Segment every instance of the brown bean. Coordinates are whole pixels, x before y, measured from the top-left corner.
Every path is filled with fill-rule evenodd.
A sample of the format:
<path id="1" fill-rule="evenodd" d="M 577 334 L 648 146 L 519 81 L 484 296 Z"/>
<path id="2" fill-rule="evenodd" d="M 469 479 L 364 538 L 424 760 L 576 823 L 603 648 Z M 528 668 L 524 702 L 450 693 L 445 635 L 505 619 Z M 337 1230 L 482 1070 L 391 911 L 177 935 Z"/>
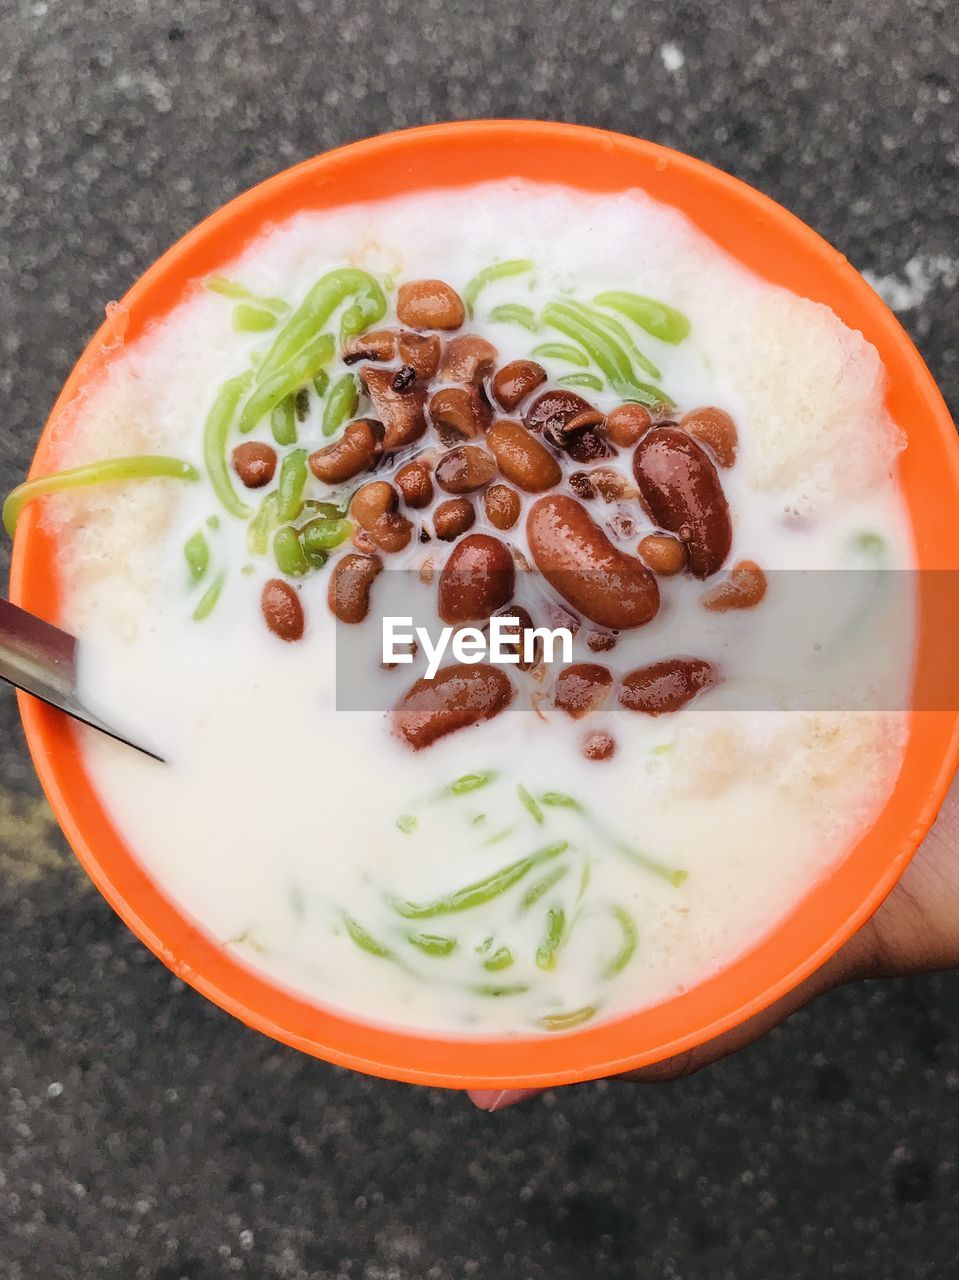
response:
<path id="1" fill-rule="evenodd" d="M 471 528 L 475 522 L 475 511 L 468 499 L 461 497 L 447 500 L 439 504 L 433 512 L 433 525 L 436 538 L 445 541 L 452 541 Z"/>
<path id="2" fill-rule="evenodd" d="M 525 642 L 527 633 L 534 629 L 532 617 L 524 607 L 511 602 L 495 611 L 494 615 L 516 619 L 518 628 L 508 628 L 501 641 L 511 652 L 515 650 L 519 659 L 518 670 L 525 672 L 534 669 L 542 659 L 542 637 L 533 637 L 533 654 L 528 662 L 525 656 Z M 483 629 L 489 631 L 488 626 Z"/>
<path id="3" fill-rule="evenodd" d="M 765 574 L 758 564 L 748 559 L 737 563 L 733 568 L 727 581 L 719 583 L 704 593 L 701 602 L 706 609 L 717 612 L 739 609 L 747 609 L 755 607 L 765 597 L 767 585 Z"/>
<path id="4" fill-rule="evenodd" d="M 375 554 L 377 550 L 376 544 L 365 530 L 356 525 L 353 529 L 350 536 L 350 540 L 353 546 L 360 552 L 367 555 Z"/>
<path id="5" fill-rule="evenodd" d="M 612 676 L 606 667 L 591 663 L 578 663 L 565 668 L 558 677 L 554 694 L 554 704 L 575 720 L 599 709 L 607 697 L 613 682 Z"/>
<path id="6" fill-rule="evenodd" d="M 618 701 L 624 708 L 653 716 L 675 712 L 687 704 L 699 693 L 716 683 L 719 674 L 708 661 L 692 658 L 674 658 L 656 662 L 629 672 L 623 679 Z"/>
<path id="7" fill-rule="evenodd" d="M 587 635 L 586 644 L 590 651 L 595 653 L 612 651 L 616 644 L 616 637 L 608 633 L 592 631 Z"/>
<path id="8" fill-rule="evenodd" d="M 351 365 L 362 360 L 388 362 L 394 358 L 396 342 L 396 333 L 392 330 L 378 330 L 350 338 L 343 346 L 342 357 L 344 364 Z"/>
<path id="9" fill-rule="evenodd" d="M 476 334 L 464 334 L 451 339 L 447 344 L 439 369 L 440 377 L 445 381 L 468 383 L 478 383 L 491 374 L 495 366 L 498 355 L 497 349 L 488 341 Z"/>
<path id="10" fill-rule="evenodd" d="M 601 467 L 591 470 L 587 474 L 592 484 L 606 502 L 611 503 L 635 496 L 635 489 L 625 476 L 611 468 Z"/>
<path id="11" fill-rule="evenodd" d="M 514 695 L 512 683 L 501 669 L 485 664 L 469 666 L 452 666 L 441 669 L 431 681 L 423 678 L 416 681 L 393 709 L 393 729 L 415 750 L 423 749 L 445 735 L 493 718 L 508 706 Z"/>
<path id="12" fill-rule="evenodd" d="M 451 330 L 461 327 L 465 318 L 465 309 L 462 299 L 451 286 L 438 279 L 427 279 L 406 283 L 399 288 L 397 299 L 397 314 L 401 323 L 413 329 Z"/>
<path id="13" fill-rule="evenodd" d="M 442 353 L 442 342 L 438 335 L 423 335 L 407 331 L 401 331 L 397 339 L 400 358 L 404 364 L 411 365 L 416 372 L 417 378 L 425 381 L 431 379 L 437 373 Z"/>
<path id="14" fill-rule="evenodd" d="M 616 538 L 627 541 L 632 538 L 636 530 L 635 520 L 628 512 L 619 510 L 606 522 L 606 526 Z"/>
<path id="15" fill-rule="evenodd" d="M 279 579 L 271 579 L 264 585 L 261 595 L 261 612 L 270 631 L 285 641 L 297 641 L 303 637 L 305 626 L 304 612 L 298 593 L 290 584 Z"/>
<path id="16" fill-rule="evenodd" d="M 637 549 L 640 557 L 648 567 L 661 576 L 672 576 L 682 571 L 686 564 L 686 550 L 684 544 L 677 538 L 667 535 L 649 534 L 640 541 Z"/>
<path id="17" fill-rule="evenodd" d="M 468 623 L 488 619 L 492 613 L 511 599 L 515 584 L 515 571 L 511 555 L 505 545 L 495 537 L 482 533 L 468 535 L 454 548 L 441 572 L 438 588 L 438 612 L 441 619 L 448 624 Z"/>
<path id="18" fill-rule="evenodd" d="M 562 477 L 562 471 L 556 459 L 520 422 L 501 418 L 491 426 L 487 435 L 487 444 L 495 456 L 504 477 L 519 488 L 529 492 L 542 492 L 558 484 Z"/>
<path id="19" fill-rule="evenodd" d="M 348 553 L 339 559 L 332 570 L 328 586 L 328 606 L 339 621 L 349 624 L 360 624 L 368 616 L 370 605 L 370 595 L 372 584 L 383 568 L 381 557 Z"/>
<path id="20" fill-rule="evenodd" d="M 587 471 L 578 471 L 569 475 L 567 483 L 573 494 L 582 501 L 593 501 L 597 496 L 597 492 Z"/>
<path id="21" fill-rule="evenodd" d="M 583 753 L 586 759 L 593 761 L 602 761 L 610 758 L 615 754 L 616 744 L 614 739 L 607 731 L 596 731 L 586 735 L 583 741 Z"/>
<path id="22" fill-rule="evenodd" d="M 428 506 L 433 499 L 434 490 L 429 465 L 419 458 L 405 465 L 395 474 L 394 481 L 408 507 L 418 509 Z"/>
<path id="23" fill-rule="evenodd" d="M 554 422 L 557 426 L 562 427 L 585 411 L 593 412 L 593 407 L 584 398 L 573 392 L 565 390 L 547 390 L 536 398 L 527 410 L 524 419 L 527 429 L 536 432 L 541 432 L 547 423 Z"/>
<path id="24" fill-rule="evenodd" d="M 309 457 L 309 465 L 316 478 L 328 484 L 342 483 L 354 477 L 369 467 L 382 449 L 382 428 L 380 424 L 367 419 L 358 419 L 348 424 L 342 436 L 331 444 L 312 453 Z"/>
<path id="25" fill-rule="evenodd" d="M 473 492 L 489 483 L 496 474 L 496 460 L 487 450 L 477 446 L 465 445 L 451 450 L 442 456 L 435 469 L 435 477 L 437 485 L 446 492 L 454 494 L 464 494 Z"/>
<path id="26" fill-rule="evenodd" d="M 696 409 L 684 415 L 679 422 L 680 427 L 708 447 L 722 467 L 731 467 L 736 460 L 738 445 L 738 433 L 734 422 L 730 415 L 721 409 L 707 406 Z"/>
<path id="27" fill-rule="evenodd" d="M 432 395 L 429 406 L 432 422 L 439 432 L 445 429 L 473 439 L 487 429 L 491 415 L 489 407 L 477 388 L 450 387 L 441 389 Z"/>
<path id="28" fill-rule="evenodd" d="M 622 448 L 632 447 L 651 426 L 651 416 L 646 408 L 637 404 L 627 403 L 618 407 L 606 416 L 606 434 L 613 443 Z"/>
<path id="29" fill-rule="evenodd" d="M 362 366 L 360 376 L 371 399 L 378 419 L 382 422 L 385 431 L 382 448 L 386 452 L 394 451 L 416 441 L 426 431 L 425 407 L 426 391 L 415 383 L 403 392 L 392 387 L 395 372 L 371 366 Z"/>
<path id="30" fill-rule="evenodd" d="M 686 546 L 690 571 L 696 578 L 705 579 L 720 568 L 730 549 L 732 533 L 728 506 L 715 466 L 699 444 L 675 426 L 661 426 L 652 429 L 642 438 L 634 453 L 633 467 L 641 502 L 656 525 L 680 537 Z"/>
<path id="31" fill-rule="evenodd" d="M 508 530 L 516 524 L 520 516 L 521 504 L 518 494 L 507 485 L 498 483 L 490 486 L 484 496 L 484 505 L 487 518 L 492 525 L 501 530 Z"/>
<path id="32" fill-rule="evenodd" d="M 276 470 L 277 456 L 275 449 L 266 443 L 254 441 L 238 444 L 232 451 L 232 465 L 238 477 L 247 488 L 261 488 L 272 480 Z"/>
<path id="33" fill-rule="evenodd" d="M 492 387 L 494 397 L 502 408 L 508 412 L 514 411 L 525 398 L 538 386 L 545 382 L 547 377 L 546 370 L 533 360 L 514 360 L 501 368 L 493 378 Z"/>
<path id="34" fill-rule="evenodd" d="M 550 495 L 537 500 L 528 512 L 526 528 L 530 551 L 537 566 L 549 582 L 580 615 L 601 626 L 617 630 L 642 626 L 655 616 L 659 607 L 659 592 L 655 578 L 641 562 L 617 549 L 594 522 L 580 503 L 566 495 Z"/>
<path id="35" fill-rule="evenodd" d="M 385 481 L 373 481 L 361 486 L 356 492 L 350 505 L 350 515 L 365 531 L 370 532 L 375 521 L 385 513 L 395 511 L 397 504 L 397 495 L 392 485 Z"/>
<path id="36" fill-rule="evenodd" d="M 591 409 L 578 414 L 562 427 L 551 421 L 543 428 L 544 439 L 562 449 L 577 462 L 586 463 L 612 456 L 613 451 L 607 442 L 601 428 L 606 418 L 599 411 Z"/>
<path id="37" fill-rule="evenodd" d="M 368 530 L 369 536 L 378 548 L 388 553 L 397 553 L 409 545 L 412 537 L 413 525 L 407 517 L 395 511 L 387 511 L 380 515 Z"/>

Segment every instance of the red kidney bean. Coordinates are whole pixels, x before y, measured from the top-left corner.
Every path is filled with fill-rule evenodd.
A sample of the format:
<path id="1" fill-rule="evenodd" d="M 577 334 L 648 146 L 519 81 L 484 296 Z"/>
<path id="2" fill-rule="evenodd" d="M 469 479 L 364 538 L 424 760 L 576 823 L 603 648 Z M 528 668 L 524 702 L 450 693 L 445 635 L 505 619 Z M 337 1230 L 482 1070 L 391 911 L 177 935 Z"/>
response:
<path id="1" fill-rule="evenodd" d="M 732 532 L 728 506 L 715 466 L 699 444 L 674 425 L 652 428 L 641 440 L 634 454 L 633 467 L 641 502 L 656 525 L 680 537 L 686 546 L 690 571 L 696 578 L 705 579 L 720 568 L 730 549 Z"/>
<path id="2" fill-rule="evenodd" d="M 419 509 L 428 506 L 433 499 L 434 490 L 429 466 L 420 458 L 403 466 L 395 475 L 394 480 L 408 508 Z"/>
<path id="3" fill-rule="evenodd" d="M 565 668 L 558 676 L 554 696 L 554 704 L 573 718 L 578 719 L 599 709 L 607 697 L 613 682 L 612 676 L 606 667 L 592 663 L 577 663 Z"/>
<path id="4" fill-rule="evenodd" d="M 468 499 L 461 497 L 444 501 L 437 506 L 433 513 L 433 527 L 437 538 L 444 541 L 452 541 L 472 527 L 475 522 L 475 511 Z"/>
<path id="5" fill-rule="evenodd" d="M 524 420 L 528 429 L 535 432 L 541 432 L 547 423 L 554 421 L 561 428 L 585 411 L 594 412 L 593 407 L 584 399 L 575 393 L 565 390 L 547 390 L 536 398 L 526 411 Z"/>
<path id="6" fill-rule="evenodd" d="M 595 731 L 586 735 L 583 741 L 583 753 L 586 759 L 593 761 L 602 761 L 610 758 L 615 754 L 616 744 L 614 739 L 607 731 Z"/>
<path id="7" fill-rule="evenodd" d="M 368 616 L 370 605 L 370 595 L 372 584 L 383 568 L 381 557 L 348 553 L 339 559 L 331 572 L 328 587 L 328 605 L 338 620 L 348 624 L 360 624 Z"/>
<path id="8" fill-rule="evenodd" d="M 518 494 L 507 485 L 498 483 L 490 486 L 484 496 L 484 504 L 487 518 L 491 524 L 501 530 L 508 530 L 517 523 L 521 510 L 521 503 Z"/>
<path id="9" fill-rule="evenodd" d="M 391 452 L 414 442 L 422 436 L 426 430 L 425 407 L 426 391 L 416 383 L 412 384 L 405 390 L 397 390 L 393 385 L 396 372 L 371 366 L 362 366 L 360 376 L 372 401 L 378 419 L 382 422 L 385 431 L 382 448 L 386 452 Z"/>
<path id="10" fill-rule="evenodd" d="M 440 459 L 435 470 L 436 484 L 446 492 L 454 494 L 470 493 L 488 484 L 496 474 L 497 466 L 495 458 L 485 449 L 474 445 L 466 445 L 450 450 Z"/>
<path id="11" fill-rule="evenodd" d="M 497 349 L 485 339 L 475 334 L 464 334 L 451 339 L 447 344 L 439 369 L 440 377 L 445 381 L 468 383 L 478 383 L 491 374 L 495 366 L 498 355 Z"/>
<path id="12" fill-rule="evenodd" d="M 393 330 L 379 330 L 350 338 L 344 345 L 342 355 L 344 364 L 350 365 L 362 360 L 388 362 L 394 358 L 396 334 Z"/>
<path id="13" fill-rule="evenodd" d="M 358 419 L 348 424 L 342 436 L 331 444 L 312 453 L 308 459 L 310 468 L 317 479 L 329 484 L 337 484 L 347 481 L 368 468 L 382 449 L 382 428 L 380 424 L 367 419 Z"/>
<path id="14" fill-rule="evenodd" d="M 395 511 L 397 504 L 397 495 L 391 484 L 385 481 L 373 481 L 361 486 L 356 492 L 350 505 L 350 515 L 365 531 L 369 532 L 376 520 L 385 513 Z"/>
<path id="15" fill-rule="evenodd" d="M 616 445 L 622 448 L 632 447 L 651 426 L 651 416 L 646 408 L 637 404 L 627 403 L 618 407 L 606 416 L 606 432 L 609 439 Z"/>
<path id="16" fill-rule="evenodd" d="M 278 579 L 271 579 L 264 585 L 261 597 L 261 610 L 267 626 L 271 632 L 286 641 L 296 641 L 303 637 L 305 626 L 304 611 L 297 591 L 288 583 Z"/>
<path id="17" fill-rule="evenodd" d="M 656 615 L 659 605 L 659 592 L 655 577 L 640 561 L 619 551 L 592 520 L 580 503 L 566 495 L 552 495 L 537 499 L 528 513 L 526 527 L 530 551 L 537 566 L 547 580 L 582 616 L 601 626 L 616 630 L 642 626 Z"/>
<path id="18" fill-rule="evenodd" d="M 547 377 L 546 370 L 536 362 L 529 360 L 516 360 L 502 367 L 493 378 L 492 387 L 494 398 L 506 412 L 513 412 L 524 399 L 538 386 L 545 382 Z"/>
<path id="19" fill-rule="evenodd" d="M 721 466 L 727 468 L 733 465 L 736 459 L 738 446 L 738 433 L 734 422 L 728 413 L 720 409 L 706 406 L 696 409 L 686 414 L 680 419 L 679 426 L 709 448 Z"/>
<path id="20" fill-rule="evenodd" d="M 686 550 L 684 544 L 677 538 L 667 535 L 649 534 L 640 541 L 637 549 L 640 557 L 648 567 L 661 576 L 672 576 L 682 571 L 686 563 Z"/>
<path id="21" fill-rule="evenodd" d="M 397 300 L 397 315 L 402 324 L 414 329 L 452 330 L 461 327 L 465 318 L 465 309 L 462 299 L 451 286 L 436 278 L 406 283 L 399 288 Z"/>
<path id="22" fill-rule="evenodd" d="M 505 545 L 495 537 L 481 533 L 468 535 L 455 546 L 441 572 L 438 588 L 438 614 L 446 624 L 456 624 L 487 620 L 491 614 L 511 599 L 515 584 L 515 570 L 511 556 Z"/>
<path id="23" fill-rule="evenodd" d="M 727 581 L 719 583 L 704 593 L 701 602 L 706 609 L 716 612 L 755 607 L 764 598 L 767 586 L 765 574 L 758 564 L 748 559 L 737 563 L 733 568 Z"/>
<path id="24" fill-rule="evenodd" d="M 494 455 L 504 477 L 513 484 L 527 492 L 542 492 L 558 484 L 562 477 L 562 471 L 556 459 L 520 422 L 501 418 L 492 424 L 487 435 L 487 445 Z"/>
<path id="25" fill-rule="evenodd" d="M 512 700 L 514 692 L 512 683 L 502 669 L 486 664 L 442 668 L 432 680 L 418 679 L 395 707 L 392 716 L 394 729 L 414 750 L 423 749 L 445 735 L 491 719 L 504 710 Z"/>
<path id="26" fill-rule="evenodd" d="M 705 660 L 679 657 L 656 662 L 629 672 L 623 679 L 618 701 L 624 708 L 653 716 L 675 712 L 687 704 L 699 693 L 716 683 L 718 674 L 713 666 Z"/>
<path id="27" fill-rule="evenodd" d="M 468 438 L 474 438 L 487 429 L 491 416 L 490 409 L 477 388 L 450 387 L 441 389 L 433 394 L 430 401 L 430 417 L 439 432 L 445 428 Z"/>
<path id="28" fill-rule="evenodd" d="M 237 475 L 246 488 L 261 488 L 272 480 L 276 470 L 277 458 L 276 450 L 266 443 L 253 441 L 238 444 L 232 451 L 232 464 Z"/>
<path id="29" fill-rule="evenodd" d="M 397 341 L 400 358 L 403 364 L 413 366 L 418 379 L 427 381 L 437 374 L 442 352 L 442 342 L 438 335 L 423 335 L 407 331 L 400 331 Z"/>

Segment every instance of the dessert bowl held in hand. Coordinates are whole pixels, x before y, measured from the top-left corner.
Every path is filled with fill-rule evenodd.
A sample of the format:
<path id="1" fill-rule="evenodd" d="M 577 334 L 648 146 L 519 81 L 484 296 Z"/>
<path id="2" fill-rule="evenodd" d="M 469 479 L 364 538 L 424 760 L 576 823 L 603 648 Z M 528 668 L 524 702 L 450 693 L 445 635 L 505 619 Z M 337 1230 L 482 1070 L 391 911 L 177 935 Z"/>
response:
<path id="1" fill-rule="evenodd" d="M 167 456 L 198 471 L 97 486 L 26 505 L 17 530 L 12 591 L 17 601 L 77 630 L 85 642 L 87 689 L 165 735 L 173 766 L 160 771 L 24 702 L 30 745 L 59 820 L 93 878 L 135 931 L 187 980 L 259 1029 L 332 1060 L 398 1078 L 462 1086 L 571 1082 L 654 1061 L 739 1022 L 795 984 L 845 940 L 888 891 L 933 816 L 954 760 L 954 714 L 757 706 L 753 681 L 766 619 L 789 616 L 791 571 L 852 569 L 880 554 L 884 568 L 948 567 L 949 507 L 921 499 L 957 486 L 952 428 L 926 370 L 894 319 L 843 259 L 783 210 L 709 167 L 643 143 L 565 126 L 493 123 L 436 127 L 359 144 L 300 166 L 233 202 L 172 249 L 125 298 L 74 370 L 37 452 L 36 474 L 122 456 Z M 425 654 L 382 665 L 378 649 L 385 612 L 482 632 L 497 612 L 572 632 L 568 661 L 445 666 L 429 681 Z M 898 709 L 923 661 L 930 624 L 914 592 L 871 620 L 892 637 Z"/>

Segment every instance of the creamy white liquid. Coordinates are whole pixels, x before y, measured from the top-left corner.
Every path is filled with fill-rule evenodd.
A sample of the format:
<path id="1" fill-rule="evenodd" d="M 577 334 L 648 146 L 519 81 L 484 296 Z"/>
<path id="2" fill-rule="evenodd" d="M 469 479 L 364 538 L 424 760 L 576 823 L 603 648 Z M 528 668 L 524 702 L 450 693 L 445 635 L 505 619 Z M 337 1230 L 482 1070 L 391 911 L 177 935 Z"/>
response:
<path id="1" fill-rule="evenodd" d="M 171 764 L 161 767 L 91 732 L 83 735 L 86 763 L 109 812 L 148 872 L 194 921 L 250 965 L 322 1003 L 380 1022 L 471 1033 L 537 1029 L 542 1017 L 592 1006 L 602 1018 L 662 1000 L 703 980 L 762 937 L 845 851 L 878 811 L 898 770 L 903 726 L 897 714 L 784 709 L 805 704 L 781 672 L 833 661 L 843 709 L 875 653 L 869 635 L 888 636 L 881 677 L 894 706 L 908 684 L 913 620 L 910 593 L 846 592 L 831 616 L 810 614 L 787 571 L 855 567 L 854 537 L 873 530 L 885 541 L 884 568 L 912 565 L 911 534 L 894 478 L 896 435 L 881 406 L 882 375 L 874 352 L 826 311 L 756 281 L 670 211 L 636 195 L 602 199 L 515 183 L 346 208 L 336 214 L 304 216 L 275 231 L 222 271 L 258 292 L 299 301 L 322 272 L 349 261 L 403 280 L 437 276 L 458 288 L 491 260 L 533 256 L 536 275 L 494 284 L 482 298 L 475 327 L 498 346 L 503 363 L 558 335 L 487 322 L 489 307 L 510 299 L 535 307 L 567 290 L 587 301 L 603 289 L 627 289 L 661 298 L 690 316 L 693 335 L 679 347 L 644 341 L 680 411 L 708 403 L 728 409 L 740 428 L 740 461 L 721 476 L 735 523 L 730 563 L 753 558 L 770 574 L 770 593 L 758 610 L 703 619 L 701 583 L 663 580 L 661 614 L 606 655 L 576 654 L 620 673 L 649 660 L 693 652 L 722 666 L 724 683 L 680 713 L 655 719 L 610 709 L 577 724 L 524 691 L 509 712 L 415 754 L 393 736 L 383 711 L 336 711 L 333 621 L 326 606 L 328 568 L 301 584 L 308 631 L 300 644 L 284 644 L 263 627 L 258 598 L 275 565 L 246 551 L 245 526 L 222 512 L 215 532 L 203 523 L 219 509 L 209 486 L 159 481 L 49 501 L 45 517 L 61 528 L 66 623 L 83 638 L 83 689 L 112 716 L 159 746 Z M 121 358 L 63 428 L 62 464 L 145 449 L 202 460 L 202 424 L 219 385 L 269 346 L 271 335 L 236 335 L 226 300 L 200 291 Z M 388 900 L 432 901 L 560 840 L 570 847 L 484 906 L 424 920 L 403 920 Z M 181 548 L 203 526 L 227 585 L 213 614 L 200 624 L 189 617 L 202 588 L 189 589 Z M 378 630 L 353 628 L 379 704 L 398 698 L 424 666 L 380 669 Z M 551 973 L 534 963 L 550 905 L 577 922 Z M 547 806 L 540 826 L 520 803 L 516 786 L 576 796 L 594 817 Z M 638 926 L 638 948 L 620 975 L 601 977 L 623 941 L 611 907 L 626 908 Z M 580 739 L 592 728 L 609 728 L 617 754 L 601 764 L 584 761 Z M 421 955 L 404 936 L 412 929 L 456 939 L 456 951 L 444 957 Z M 679 887 L 651 874 L 620 851 L 623 843 L 688 875 Z M 449 547 L 415 542 L 389 566 L 441 563 Z M 453 778 L 490 770 L 496 781 L 469 795 L 436 798 Z M 562 865 L 569 872 L 530 910 L 521 897 L 542 874 Z M 357 921 L 398 959 L 368 954 L 347 934 L 344 917 Z M 757 711 L 756 675 L 768 675 L 772 631 L 780 661 Z M 323 444 L 317 407 L 299 435 L 306 449 Z M 501 971 L 482 966 L 503 945 L 516 961 Z M 497 999 L 474 991 L 481 984 L 529 989 Z M 398 829 L 401 814 L 417 818 L 415 832 Z M 608 408 L 616 397 L 583 394 Z M 628 476 L 630 455 L 613 462 Z"/>

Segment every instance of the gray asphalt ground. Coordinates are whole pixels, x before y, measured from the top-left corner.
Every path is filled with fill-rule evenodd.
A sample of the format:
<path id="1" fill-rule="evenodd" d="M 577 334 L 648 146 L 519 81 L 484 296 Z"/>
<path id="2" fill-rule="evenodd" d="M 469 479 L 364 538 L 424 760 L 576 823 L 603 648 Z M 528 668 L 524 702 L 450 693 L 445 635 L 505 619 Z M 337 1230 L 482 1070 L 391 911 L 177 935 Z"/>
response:
<path id="1" fill-rule="evenodd" d="M 685 1082 L 656 1088 L 606 1084 L 563 1091 L 496 1117 L 475 1112 L 461 1096 L 370 1081 L 310 1060 L 245 1029 L 186 989 L 136 943 L 78 871 L 38 794 L 10 696 L 0 696 L 0 1276 L 5 1280 L 308 1280 L 588 1280 L 759 1280 L 954 1277 L 959 1269 L 959 977 L 951 975 L 844 990 L 818 1002 L 755 1048 Z M 954 407 L 959 396 L 956 337 L 959 14 L 951 0 L 587 3 L 492 0 L 207 3 L 134 0 L 2 0 L 0 25 L 0 488 L 20 479 L 54 395 L 103 311 L 170 242 L 234 193 L 315 152 L 374 132 L 441 119 L 499 115 L 561 118 L 647 136 L 693 153 L 758 185 L 839 244 L 894 302 Z"/>

